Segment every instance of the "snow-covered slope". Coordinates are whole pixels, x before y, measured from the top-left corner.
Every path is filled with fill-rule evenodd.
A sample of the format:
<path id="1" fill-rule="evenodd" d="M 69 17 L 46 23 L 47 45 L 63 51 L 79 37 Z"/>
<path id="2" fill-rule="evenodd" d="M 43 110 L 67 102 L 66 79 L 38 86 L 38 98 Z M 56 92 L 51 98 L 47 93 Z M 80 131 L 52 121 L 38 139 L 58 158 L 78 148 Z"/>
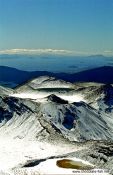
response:
<path id="1" fill-rule="evenodd" d="M 41 140 L 50 138 L 54 137 L 54 134 L 58 134 L 60 133 L 63 137 L 68 139 L 72 141 L 98 140 L 103 140 L 112 139 L 113 137 L 113 130 L 111 126 L 110 128 L 110 122 L 107 118 L 107 116 L 104 116 L 104 117 L 100 114 L 98 114 L 98 111 L 88 105 L 84 102 L 68 103 L 68 101 L 66 101 L 54 95 L 51 95 L 47 98 L 45 103 L 30 102 L 32 101 L 19 99 L 12 97 L 7 97 L 1 98 L 1 123 L 0 134 L 9 135 L 13 137 L 14 138 L 18 137 L 19 138 L 26 138 L 36 140 Z"/>
<path id="2" fill-rule="evenodd" d="M 71 104 L 67 104 L 67 102 L 65 101 L 61 103 L 54 103 L 53 101 L 45 104 L 41 104 L 41 110 L 44 116 L 56 126 L 61 132 L 64 136 L 70 140 L 80 141 L 87 140 L 101 140 L 112 139 L 113 135 L 113 130 L 112 128 L 113 127 L 109 128 L 109 121 L 107 120 L 107 116 L 103 117 L 102 115 L 98 114 L 98 111 L 88 105 L 84 102 L 78 102 Z"/>
<path id="3" fill-rule="evenodd" d="M 40 77 L 35 79 L 29 82 L 28 85 L 32 87 L 33 89 L 44 88 L 53 88 L 51 87 L 56 88 L 69 88 L 73 86 L 71 83 L 63 81 L 64 80 L 59 80 L 54 77 L 42 76 Z"/>
<path id="4" fill-rule="evenodd" d="M 59 80 L 54 77 L 44 76 L 40 76 L 42 77 L 39 77 L 29 81 L 25 84 L 24 85 L 17 88 L 16 88 L 18 92 L 21 91 L 21 92 L 25 90 L 25 86 L 27 88 L 30 88 L 36 90 L 42 88 L 72 88 L 73 86 L 73 84 L 72 83 L 61 80 Z"/>
<path id="5" fill-rule="evenodd" d="M 0 135 L 5 137 L 9 136 L 13 138 L 18 138 L 22 139 L 22 138 L 30 140 L 41 140 L 45 139 L 45 140 L 49 138 L 53 132 L 52 130 L 51 133 L 50 135 L 49 133 L 48 135 L 48 129 L 53 130 L 52 129 L 51 125 L 48 122 L 43 120 L 42 114 L 40 111 L 39 105 L 36 103 L 31 102 L 26 100 L 23 101 L 23 100 L 12 97 L 3 97 L 5 98 L 1 98 L 0 109 L 0 131 Z M 56 135 L 57 137 L 57 132 Z"/>
<path id="6" fill-rule="evenodd" d="M 1 96 L 5 95 L 9 95 L 13 94 L 14 90 L 9 88 L 6 88 L 2 86 L 0 86 L 0 95 L 3 95 Z"/>
<path id="7" fill-rule="evenodd" d="M 69 153 L 77 150 L 78 148 L 76 144 L 79 142 L 83 142 L 88 141 L 91 143 L 95 140 L 100 140 L 113 141 L 113 89 L 112 85 L 106 85 L 94 83 L 78 83 L 72 84 L 61 80 L 57 80 L 52 77 L 41 77 L 30 81 L 23 85 L 18 87 L 14 90 L 5 88 L 0 86 L 0 144 L 0 155 L 2 158 L 0 162 L 0 175 L 6 172 L 7 175 L 7 169 L 11 169 L 16 170 L 16 173 L 19 175 L 20 170 L 24 164 L 31 162 L 36 159 L 39 161 L 44 158 L 44 162 L 35 168 L 37 173 L 43 172 L 40 166 L 45 167 L 51 161 L 54 163 L 59 157 L 54 157 L 60 154 L 60 159 L 64 153 Z M 46 160 L 49 156 L 53 156 L 55 160 Z M 26 170 L 24 166 L 24 173 L 32 175 L 32 173 L 26 173 Z M 10 164 L 8 164 L 7 156 L 10 160 Z M 29 170 L 35 172 L 33 166 L 33 170 L 31 167 Z M 8 149 L 8 142 L 11 145 Z M 8 175 L 11 175 L 12 170 L 10 174 L 8 170 Z M 80 150 L 82 144 L 78 143 L 80 144 Z M 17 154 L 17 160 L 15 158 Z M 74 159 L 76 160 L 76 156 Z"/>
<path id="8" fill-rule="evenodd" d="M 41 77 L 40 77 L 30 81 L 23 85 L 18 87 L 15 89 L 14 94 L 11 94 L 11 96 L 21 98 L 25 98 L 34 100 L 38 101 L 42 100 L 41 101 L 45 100 L 44 98 L 52 94 L 54 94 L 61 98 L 70 102 L 85 101 L 85 99 L 83 99 L 83 95 L 79 94 L 81 93 L 76 93 L 75 89 L 79 88 L 78 87 L 77 84 L 75 87 L 75 85 L 68 82 L 62 81 L 64 80 L 59 80 L 53 77 L 43 76 Z"/>
<path id="9" fill-rule="evenodd" d="M 113 89 L 112 85 L 107 85 L 95 83 L 77 83 L 73 84 L 62 80 L 55 79 L 54 77 L 43 76 L 38 78 L 37 78 L 28 82 L 23 85 L 16 88 L 13 94 L 11 94 L 12 96 L 20 98 L 27 98 L 32 99 L 38 101 L 36 102 L 45 100 L 44 98 L 52 94 L 56 95 L 59 97 L 72 103 L 75 102 L 83 101 L 90 105 L 96 109 L 100 111 L 99 112 L 103 111 L 106 113 L 112 112 L 113 100 Z"/>
<path id="10" fill-rule="evenodd" d="M 23 85 L 18 87 L 13 91 L 5 89 L 1 87 L 7 94 L 10 97 L 1 97 L 1 124 L 2 128 L 0 130 L 4 133 L 12 135 L 13 137 L 28 138 L 32 139 L 39 138 L 39 133 L 43 130 L 42 123 L 47 123 L 48 127 L 54 129 L 56 133 L 58 130 L 62 136 L 70 140 L 75 141 L 113 139 L 113 131 L 112 127 L 113 121 L 111 113 L 112 113 L 112 101 L 113 89 L 112 85 L 105 85 L 93 83 L 86 83 L 72 84 L 61 80 L 57 80 L 53 77 L 44 76 L 30 81 Z M 49 135 L 46 133 L 42 135 Z M 32 132 L 32 138 L 31 135 L 31 130 Z"/>
<path id="11" fill-rule="evenodd" d="M 86 86 L 84 87 L 84 82 L 83 85 L 80 86 L 83 86 L 83 88 L 80 88 L 77 90 L 79 94 L 80 92 L 82 96 L 83 95 L 85 100 L 87 100 L 85 101 L 100 112 L 98 113 L 104 113 L 108 115 L 112 115 L 113 111 L 113 85 L 108 84 L 104 85 L 100 84 L 95 84 L 92 86 Z"/>

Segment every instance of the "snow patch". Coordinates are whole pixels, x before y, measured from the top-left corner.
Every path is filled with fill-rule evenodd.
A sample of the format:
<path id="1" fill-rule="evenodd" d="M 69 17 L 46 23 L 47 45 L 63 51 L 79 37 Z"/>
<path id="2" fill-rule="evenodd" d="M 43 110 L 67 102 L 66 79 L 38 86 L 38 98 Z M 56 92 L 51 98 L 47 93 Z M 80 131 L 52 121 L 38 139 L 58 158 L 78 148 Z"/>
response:
<path id="1" fill-rule="evenodd" d="M 64 154 L 82 149 L 83 148 L 78 147 L 74 145 L 66 144 L 56 144 L 56 145 L 45 142 L 33 141 L 17 139 L 12 139 L 9 137 L 0 137 L 0 172 L 3 172 L 5 175 L 5 171 L 9 173 L 9 175 L 13 175 L 9 172 L 12 172 L 14 168 L 16 170 L 21 164 L 21 166 L 25 164 L 26 162 L 31 160 L 47 158 L 47 157 L 61 155 L 62 153 Z M 0 175 L 3 174 L 1 173 L 0 173 Z M 19 173 L 17 174 L 19 175 Z"/>
<path id="2" fill-rule="evenodd" d="M 13 93 L 15 94 L 11 94 L 10 96 L 19 98 L 26 99 L 36 100 L 36 102 L 46 102 L 46 101 L 45 97 L 46 99 L 48 95 L 51 95 L 51 93 L 47 94 L 45 93 L 41 93 L 37 94 L 39 93 L 35 94 L 31 93 L 32 94 L 28 93 Z M 71 103 L 76 102 L 84 101 L 85 103 L 84 97 L 83 96 L 79 94 L 74 94 L 76 95 L 56 95 L 59 97 L 63 99 L 64 100 L 66 100 Z"/>
<path id="3" fill-rule="evenodd" d="M 57 175 L 55 174 L 64 175 L 64 174 L 67 175 L 75 174 L 82 175 L 80 174 L 85 175 L 94 175 L 98 173 L 98 175 L 107 175 L 110 173 L 105 173 L 104 170 L 99 169 L 85 170 L 84 171 L 82 170 L 73 169 L 59 168 L 56 164 L 57 160 L 60 160 L 58 159 L 47 159 L 47 160 L 42 162 L 38 165 L 32 168 L 29 168 L 19 169 L 19 171 L 17 169 L 17 172 L 22 172 L 23 174 L 20 175 L 24 175 L 25 172 L 26 174 L 27 175 L 32 175 L 34 172 L 34 175 L 36 174 L 36 175 L 40 174 L 41 175 Z M 87 161 L 82 160 L 77 158 L 68 158 L 68 159 L 76 161 L 79 161 L 85 164 L 86 165 L 90 165 L 94 166 Z"/>

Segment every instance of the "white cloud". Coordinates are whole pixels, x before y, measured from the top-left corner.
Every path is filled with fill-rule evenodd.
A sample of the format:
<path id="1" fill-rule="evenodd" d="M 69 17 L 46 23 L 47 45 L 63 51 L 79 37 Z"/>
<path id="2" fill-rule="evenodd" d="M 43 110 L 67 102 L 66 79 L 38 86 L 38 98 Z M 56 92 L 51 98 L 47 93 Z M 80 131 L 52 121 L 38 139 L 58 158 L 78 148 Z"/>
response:
<path id="1" fill-rule="evenodd" d="M 54 54 L 59 55 L 71 55 L 75 56 L 84 55 L 91 55 L 92 53 L 85 52 L 79 51 L 70 50 L 62 49 L 53 49 L 49 48 L 51 49 L 14 49 L 0 50 L 0 54 L 32 54 L 36 55 L 45 54 L 51 54 L 56 55 Z"/>
<path id="2" fill-rule="evenodd" d="M 105 50 L 104 53 L 113 54 L 113 51 L 111 50 Z"/>
<path id="3" fill-rule="evenodd" d="M 73 50 L 59 49 L 40 49 L 42 48 L 36 49 L 20 49 L 16 48 L 18 49 L 10 49 L 4 50 L 0 50 L 0 54 L 26 54 L 31 55 L 29 54 L 34 55 L 32 54 L 37 55 L 45 54 L 56 55 L 66 55 L 79 56 L 83 56 L 98 55 L 113 56 L 113 51 L 111 50 L 106 50 L 102 52 L 89 52 L 77 51 Z"/>
<path id="4" fill-rule="evenodd" d="M 60 55 L 65 54 L 73 54 L 73 51 L 60 49 L 10 49 L 6 50 L 2 50 L 1 49 L 0 54 L 62 54 Z"/>

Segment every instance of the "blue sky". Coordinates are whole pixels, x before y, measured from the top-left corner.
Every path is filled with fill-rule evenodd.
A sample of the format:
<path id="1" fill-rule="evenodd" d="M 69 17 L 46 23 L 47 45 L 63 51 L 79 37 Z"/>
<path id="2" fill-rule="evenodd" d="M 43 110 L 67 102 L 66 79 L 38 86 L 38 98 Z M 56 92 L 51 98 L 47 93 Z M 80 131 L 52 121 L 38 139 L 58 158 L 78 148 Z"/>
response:
<path id="1" fill-rule="evenodd" d="M 33 49 L 42 48 L 61 49 L 72 50 L 81 52 L 96 53 L 104 53 L 104 52 L 108 53 L 113 52 L 113 0 L 0 0 L 0 50 L 19 48 Z"/>

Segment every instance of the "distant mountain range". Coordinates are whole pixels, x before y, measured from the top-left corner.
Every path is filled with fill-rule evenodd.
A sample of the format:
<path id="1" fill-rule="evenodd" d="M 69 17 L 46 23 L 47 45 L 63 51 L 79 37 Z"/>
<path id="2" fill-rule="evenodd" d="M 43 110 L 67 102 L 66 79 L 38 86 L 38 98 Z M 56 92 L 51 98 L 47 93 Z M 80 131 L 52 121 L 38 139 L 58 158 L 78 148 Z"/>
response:
<path id="1" fill-rule="evenodd" d="M 72 82 L 95 82 L 109 84 L 109 83 L 112 84 L 113 82 L 113 67 L 111 66 L 105 66 L 93 69 L 87 70 L 80 72 L 72 74 L 66 73 L 55 73 L 44 71 L 34 71 L 32 72 L 20 70 L 13 68 L 4 66 L 0 66 L 0 84 L 10 87 L 14 87 L 27 81 L 34 78 L 41 76 L 45 76 L 45 75 L 54 77 L 67 81 L 74 83 Z"/>

